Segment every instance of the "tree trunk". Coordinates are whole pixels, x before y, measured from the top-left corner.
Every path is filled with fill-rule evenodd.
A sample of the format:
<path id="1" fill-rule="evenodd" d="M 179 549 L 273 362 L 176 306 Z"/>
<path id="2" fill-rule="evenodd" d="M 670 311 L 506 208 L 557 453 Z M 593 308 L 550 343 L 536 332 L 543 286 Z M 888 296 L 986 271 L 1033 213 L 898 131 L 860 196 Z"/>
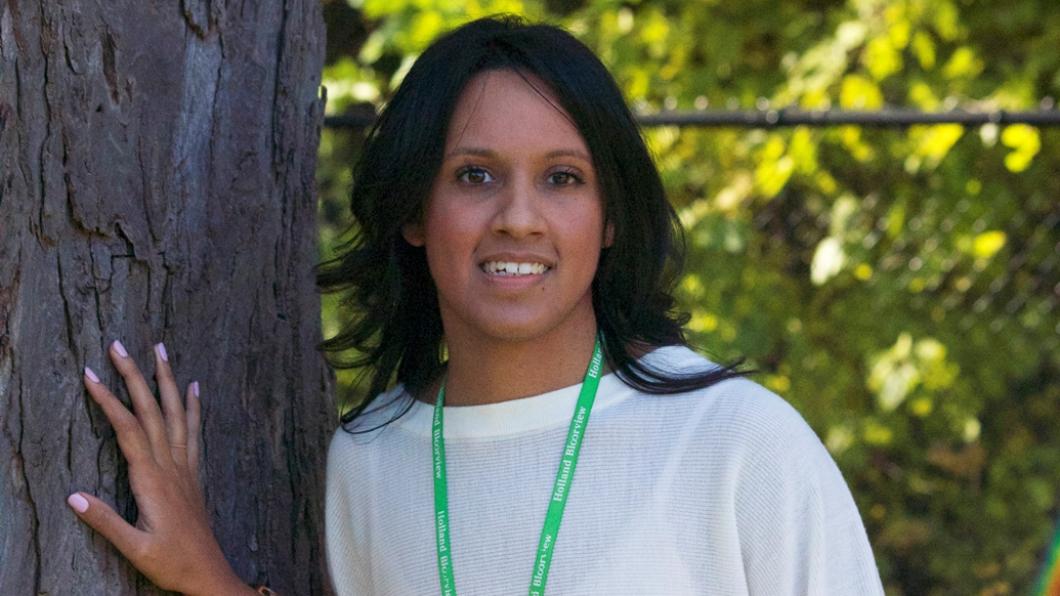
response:
<path id="1" fill-rule="evenodd" d="M 326 445 L 335 423 L 330 377 L 319 353 L 319 301 L 314 289 L 315 229 L 314 164 L 323 107 L 318 94 L 325 36 L 318 1 L 128 0 L 114 2 L 6 0 L 0 11 L 0 594 L 146 594 L 158 591 L 66 508 L 65 497 L 76 489 L 94 493 L 135 519 L 125 465 L 108 422 L 81 387 L 82 366 L 90 365 L 112 389 L 123 388 L 105 353 L 110 341 L 119 337 L 149 375 L 152 343 L 165 340 L 181 388 L 194 379 L 201 382 L 204 412 L 204 478 L 208 506 L 222 548 L 245 581 L 267 583 L 285 595 L 328 593 L 323 550 L 322 491 Z"/>

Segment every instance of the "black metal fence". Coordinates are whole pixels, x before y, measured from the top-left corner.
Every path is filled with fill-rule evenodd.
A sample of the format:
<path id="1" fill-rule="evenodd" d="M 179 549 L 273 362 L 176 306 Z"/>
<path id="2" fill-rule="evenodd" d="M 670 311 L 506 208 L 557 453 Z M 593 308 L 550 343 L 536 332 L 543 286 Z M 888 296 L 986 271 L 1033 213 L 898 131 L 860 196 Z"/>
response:
<path id="1" fill-rule="evenodd" d="M 644 126 L 772 128 L 799 126 L 823 127 L 849 125 L 877 128 L 901 128 L 918 125 L 957 124 L 967 126 L 1025 124 L 1038 127 L 1060 127 L 1060 110 L 975 112 L 958 110 L 937 112 L 925 112 L 901 109 L 874 111 L 856 111 L 834 110 L 812 111 L 793 109 L 739 111 L 719 110 L 670 111 L 638 115 L 638 121 Z M 325 117 L 325 127 L 340 129 L 363 129 L 371 125 L 375 117 L 372 113 L 356 113 Z"/>

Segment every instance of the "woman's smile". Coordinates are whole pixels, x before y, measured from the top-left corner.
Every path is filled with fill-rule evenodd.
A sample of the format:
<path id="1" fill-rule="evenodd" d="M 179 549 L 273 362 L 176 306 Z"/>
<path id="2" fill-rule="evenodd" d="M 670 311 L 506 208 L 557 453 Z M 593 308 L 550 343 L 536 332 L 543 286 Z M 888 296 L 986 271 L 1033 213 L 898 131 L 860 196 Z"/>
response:
<path id="1" fill-rule="evenodd" d="M 541 275 L 552 268 L 540 262 L 522 261 L 489 261 L 484 263 L 481 267 L 483 271 L 492 276 L 510 277 L 514 276 L 523 277 L 533 275 Z"/>

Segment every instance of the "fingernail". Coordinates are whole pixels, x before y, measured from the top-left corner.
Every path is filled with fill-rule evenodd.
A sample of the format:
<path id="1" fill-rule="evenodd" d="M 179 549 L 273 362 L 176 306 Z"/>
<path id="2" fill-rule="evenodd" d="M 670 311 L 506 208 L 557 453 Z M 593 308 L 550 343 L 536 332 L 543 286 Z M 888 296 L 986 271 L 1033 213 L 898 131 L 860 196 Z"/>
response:
<path id="1" fill-rule="evenodd" d="M 115 350 L 122 358 L 128 358 L 128 353 L 123 345 L 119 340 L 115 340 L 112 344 Z"/>
<path id="2" fill-rule="evenodd" d="M 76 511 L 83 514 L 88 509 L 89 505 L 88 501 L 84 497 L 77 493 L 74 493 L 69 496 L 67 500 L 68 505 Z"/>
<path id="3" fill-rule="evenodd" d="M 200 393 L 199 382 L 195 381 L 191 383 L 191 389 L 193 394 L 196 398 L 200 398 Z"/>
<path id="4" fill-rule="evenodd" d="M 93 370 L 86 366 L 84 368 L 84 373 L 92 382 L 97 383 L 101 382 L 99 378 Z"/>
<path id="5" fill-rule="evenodd" d="M 168 356 L 164 344 L 160 342 L 160 343 L 156 344 L 155 348 L 158 354 L 162 361 L 168 362 Z"/>

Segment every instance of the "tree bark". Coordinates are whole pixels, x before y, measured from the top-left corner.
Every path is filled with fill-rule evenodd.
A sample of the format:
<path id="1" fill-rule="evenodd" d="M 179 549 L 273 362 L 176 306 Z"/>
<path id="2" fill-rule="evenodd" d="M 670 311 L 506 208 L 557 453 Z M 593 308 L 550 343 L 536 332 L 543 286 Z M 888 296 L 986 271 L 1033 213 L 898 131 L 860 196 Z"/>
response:
<path id="1" fill-rule="evenodd" d="M 311 269 L 316 257 L 314 164 L 324 103 L 318 96 L 325 36 L 318 1 L 152 0 L 97 1 L 7 0 L 0 9 L 0 594 L 150 594 L 158 591 L 66 508 L 65 497 L 77 489 L 96 494 L 133 520 L 136 512 L 112 428 L 81 387 L 82 366 L 89 365 L 127 401 L 120 380 L 105 356 L 109 342 L 119 337 L 146 372 L 152 374 L 151 344 L 165 340 L 180 386 L 199 379 L 204 409 L 204 479 L 207 501 L 221 546 L 243 580 L 268 584 L 285 595 L 328 593 L 324 558 L 322 501 L 325 448 L 336 423 L 329 374 L 316 346 L 320 338 L 319 305 Z"/>

